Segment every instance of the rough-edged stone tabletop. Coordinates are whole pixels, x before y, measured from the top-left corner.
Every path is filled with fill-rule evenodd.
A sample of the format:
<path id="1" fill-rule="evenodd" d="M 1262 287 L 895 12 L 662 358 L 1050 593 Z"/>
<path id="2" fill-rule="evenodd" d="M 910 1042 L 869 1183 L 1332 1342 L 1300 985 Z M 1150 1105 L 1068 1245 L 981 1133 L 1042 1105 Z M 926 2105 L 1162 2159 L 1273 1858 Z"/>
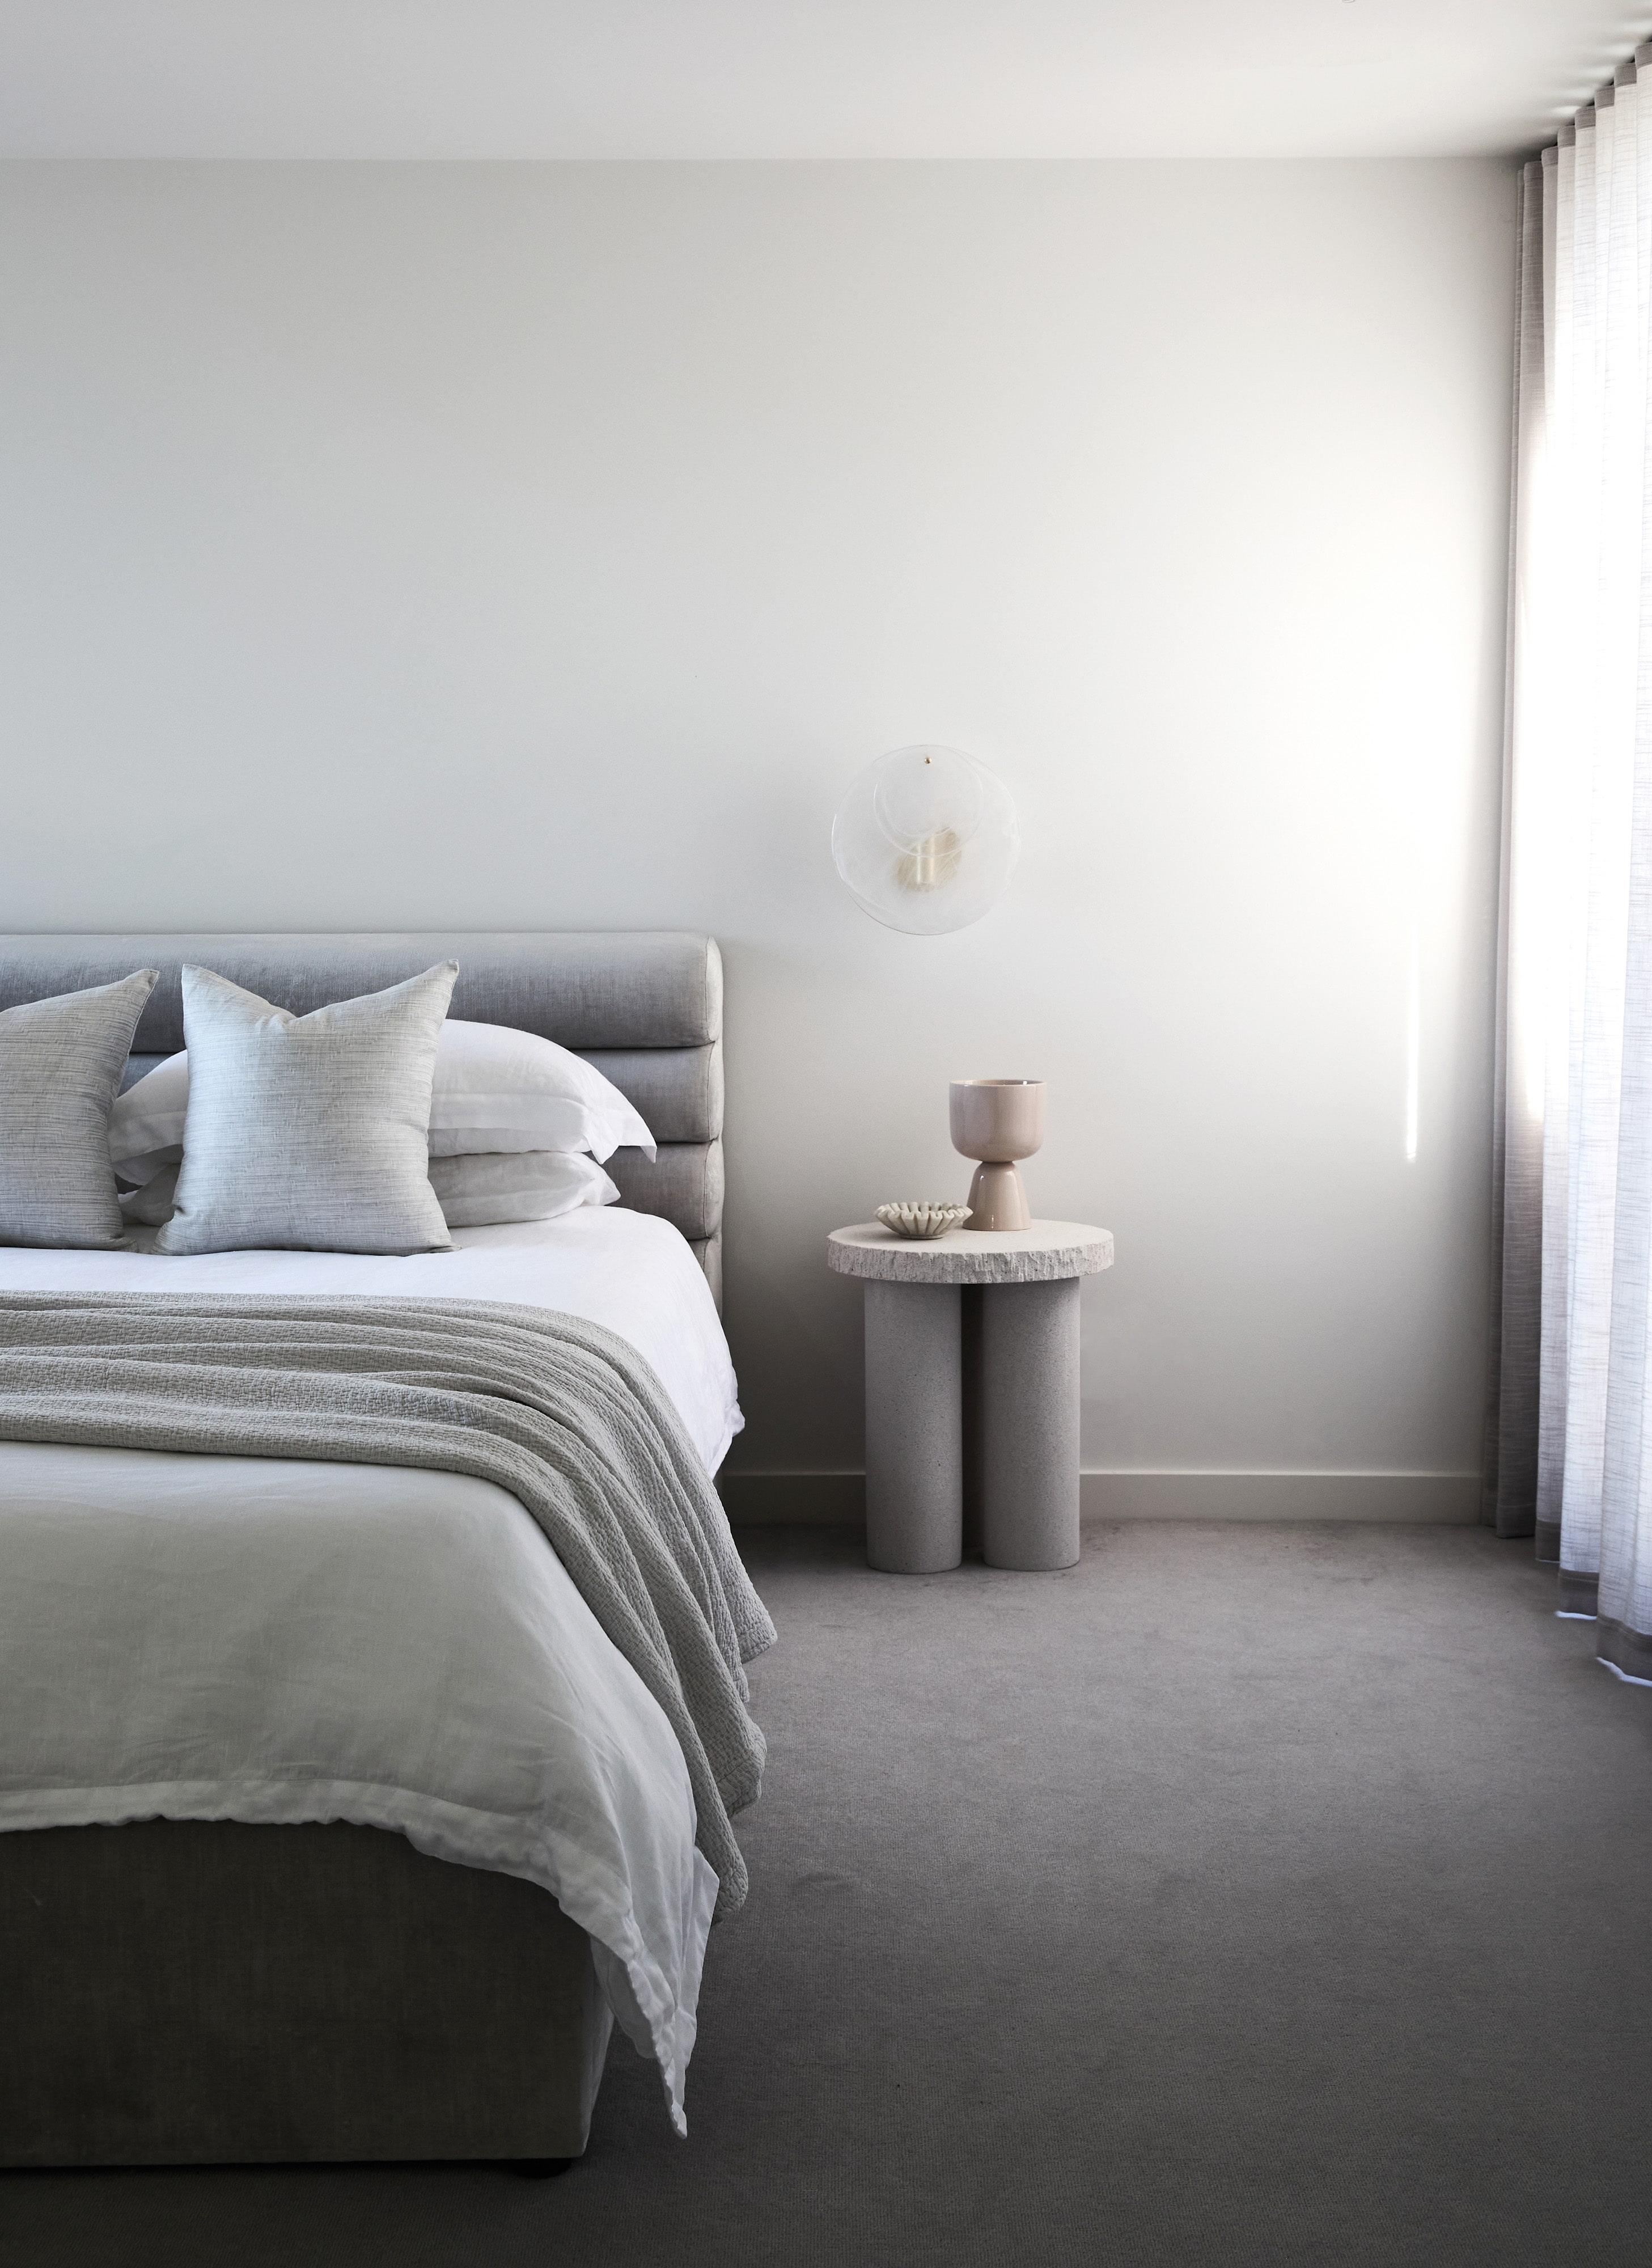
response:
<path id="1" fill-rule="evenodd" d="M 1113 1238 L 1110 1232 L 1086 1225 L 1057 1221 L 1036 1221 L 1026 1230 L 988 1232 L 958 1229 L 929 1241 L 901 1238 L 877 1221 L 837 1229 L 829 1234 L 827 1257 L 830 1269 L 851 1277 L 898 1283 L 943 1285 L 987 1285 L 1047 1282 L 1099 1272 L 1113 1263 Z"/>

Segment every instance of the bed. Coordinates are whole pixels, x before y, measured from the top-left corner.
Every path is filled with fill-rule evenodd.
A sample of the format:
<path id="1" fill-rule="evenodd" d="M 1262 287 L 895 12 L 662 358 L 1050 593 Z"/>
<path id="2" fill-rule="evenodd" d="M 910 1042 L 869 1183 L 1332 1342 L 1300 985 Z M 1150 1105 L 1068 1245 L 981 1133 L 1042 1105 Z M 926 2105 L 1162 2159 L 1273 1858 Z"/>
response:
<path id="1" fill-rule="evenodd" d="M 607 1845 L 567 1829 L 599 1803 L 650 1960 L 659 1942 L 676 2001 L 668 2096 L 679 2112 L 709 1896 L 682 1859 L 683 1762 L 666 1726 L 513 1497 L 484 1479 L 393 1467 L 0 1440 L 0 1565 L 23 1570 L 8 1672 L 22 1719 L 35 1708 L 34 1760 L 57 1739 L 125 1743 L 127 1802 L 87 1804 L 73 1756 L 0 1789 L 0 2162 L 13 2166 L 465 2158 L 554 2169 L 584 2150 L 616 2006 L 635 2017 L 636 1977 L 614 1950 Z M 195 1298 L 289 1292 L 557 1308 L 618 1335 L 651 1365 L 708 1473 L 740 1422 L 719 1314 L 723 1203 L 721 968 L 713 940 L 664 933 L 0 938 L 0 1008 L 113 981 L 145 964 L 162 971 L 133 1043 L 131 1078 L 183 1045 L 178 969 L 191 960 L 298 1012 L 394 984 L 445 957 L 460 964 L 452 1014 L 535 1033 L 588 1057 L 637 1105 L 659 1141 L 657 1160 L 624 1151 L 609 1162 L 624 1203 L 535 1223 L 456 1231 L 454 1251 L 392 1259 L 281 1251 L 160 1258 L 140 1233 L 123 1253 L 0 1249 L 0 1292 L 92 1294 L 155 1286 Z M 96 1722 L 99 1704 L 131 1691 L 105 1664 L 133 1638 L 132 1593 L 144 1593 L 144 1640 L 186 1680 L 258 1712 L 258 1664 L 285 1646 L 278 1686 L 292 1721 L 249 1732 L 302 1754 L 318 1723 L 347 1728 L 356 1786 L 391 1794 L 341 1815 L 334 1757 L 311 1786 L 210 1816 L 146 1816 L 143 1724 Z M 32 1655 L 31 1597 L 71 1618 Z M 503 1791 L 458 1807 L 441 1793 L 455 1770 Z M 542 1766 L 550 1722 L 578 1762 Z M 415 1771 L 395 1747 L 425 1726 Z"/>

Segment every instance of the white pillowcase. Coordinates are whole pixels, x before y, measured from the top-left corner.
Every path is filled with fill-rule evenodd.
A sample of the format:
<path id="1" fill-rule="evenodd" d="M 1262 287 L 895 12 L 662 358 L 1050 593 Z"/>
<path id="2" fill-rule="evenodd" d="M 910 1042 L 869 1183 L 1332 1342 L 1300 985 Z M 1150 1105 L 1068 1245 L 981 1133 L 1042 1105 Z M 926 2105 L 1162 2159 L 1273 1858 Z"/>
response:
<path id="1" fill-rule="evenodd" d="M 583 1152 L 537 1151 L 453 1155 L 430 1160 L 430 1179 L 451 1229 L 554 1219 L 586 1204 L 618 1204 L 620 1191 L 593 1158 Z"/>
<path id="2" fill-rule="evenodd" d="M 535 1035 L 501 1026 L 448 1019 L 439 1038 L 430 1134 L 431 1158 L 472 1153 L 538 1151 L 590 1152 L 600 1163 L 621 1145 L 638 1145 L 651 1159 L 657 1154 L 652 1136 L 643 1119 L 613 1084 L 577 1055 Z"/>
<path id="3" fill-rule="evenodd" d="M 554 1219 L 584 1205 L 618 1203 L 620 1192 L 598 1163 L 586 1153 L 554 1152 L 461 1154 L 430 1161 L 430 1178 L 450 1229 Z M 127 1222 L 160 1227 L 172 1219 L 180 1166 L 166 1166 L 142 1187 L 121 1194 L 121 1211 Z"/>
<path id="4" fill-rule="evenodd" d="M 549 1041 L 513 1028 L 449 1018 L 438 1037 L 429 1142 L 430 1158 L 517 1152 L 589 1152 L 601 1162 L 620 1145 L 635 1145 L 654 1158 L 655 1141 L 642 1117 L 612 1082 L 581 1057 Z M 115 1101 L 110 1121 L 110 1153 L 120 1181 L 140 1187 L 181 1157 L 189 1089 L 187 1054 L 180 1051 L 149 1072 Z"/>

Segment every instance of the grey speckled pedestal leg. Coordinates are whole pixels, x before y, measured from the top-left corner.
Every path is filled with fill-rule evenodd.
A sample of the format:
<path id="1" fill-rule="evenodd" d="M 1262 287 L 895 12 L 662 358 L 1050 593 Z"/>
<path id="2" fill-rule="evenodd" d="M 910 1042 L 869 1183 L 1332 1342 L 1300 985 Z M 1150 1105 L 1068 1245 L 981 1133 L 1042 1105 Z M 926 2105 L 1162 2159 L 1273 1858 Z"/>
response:
<path id="1" fill-rule="evenodd" d="M 980 1292 L 979 1444 L 982 1550 L 987 1564 L 1002 1568 L 1043 1571 L 1071 1566 L 1079 1557 L 1080 1284 L 1076 1277 L 1049 1282 L 990 1285 Z"/>
<path id="2" fill-rule="evenodd" d="M 959 1565 L 962 1539 L 963 1447 L 959 1290 L 955 1286 L 867 1280 L 864 1284 L 865 1397 L 868 1563 L 877 1570 L 914 1573 L 940 1572 Z"/>

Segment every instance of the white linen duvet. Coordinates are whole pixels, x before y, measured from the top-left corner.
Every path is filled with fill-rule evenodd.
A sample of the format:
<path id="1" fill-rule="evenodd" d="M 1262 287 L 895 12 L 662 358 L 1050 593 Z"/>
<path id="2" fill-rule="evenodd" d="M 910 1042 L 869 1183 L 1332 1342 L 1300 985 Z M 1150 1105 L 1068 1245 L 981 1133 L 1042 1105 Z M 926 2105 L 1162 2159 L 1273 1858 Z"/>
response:
<path id="1" fill-rule="evenodd" d="M 540 1882 L 592 1939 L 600 1976 L 623 2029 L 659 2063 L 679 2129 L 703 1951 L 717 1885 L 694 1844 L 694 1808 L 682 1753 L 663 1712 L 600 1628 L 531 1515 L 504 1490 L 466 1476 L 396 1468 L 0 1441 L 0 1830 L 115 1822 L 154 1816 L 291 1822 L 344 1820 L 403 1832 L 422 1852 Z M 0 1289 L 388 1294 L 505 1300 L 572 1312 L 622 1334 L 655 1368 L 711 1471 L 741 1423 L 726 1344 L 704 1278 L 687 1245 L 665 1222 L 613 1207 L 588 1207 L 554 1220 L 456 1232 L 454 1251 L 392 1258 L 283 1251 L 187 1256 L 0 1248 Z"/>

